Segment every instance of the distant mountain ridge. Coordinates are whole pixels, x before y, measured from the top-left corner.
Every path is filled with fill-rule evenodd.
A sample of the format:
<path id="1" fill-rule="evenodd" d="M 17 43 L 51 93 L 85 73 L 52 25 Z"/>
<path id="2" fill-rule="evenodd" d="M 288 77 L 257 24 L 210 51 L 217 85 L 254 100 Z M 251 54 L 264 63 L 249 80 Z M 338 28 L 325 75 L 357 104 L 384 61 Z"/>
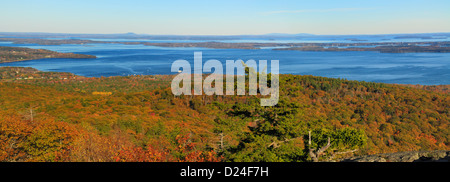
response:
<path id="1" fill-rule="evenodd" d="M 165 35 L 143 34 L 139 34 L 132 32 L 123 33 L 107 34 L 92 34 L 70 33 L 57 33 L 35 32 L 0 32 L 0 37 L 13 37 L 36 38 L 69 38 L 73 37 L 86 38 L 106 38 L 117 39 L 124 38 L 147 39 L 168 39 L 179 40 L 183 39 L 188 40 L 223 40 L 253 38 L 275 39 L 276 38 L 291 38 L 314 37 L 348 37 L 371 36 L 396 36 L 400 37 L 423 38 L 431 38 L 436 36 L 441 37 L 450 37 L 450 32 L 432 33 L 426 33 L 384 34 L 365 34 L 357 35 L 359 34 L 351 35 L 321 35 L 306 33 L 289 34 L 287 33 L 272 33 L 257 35 Z"/>

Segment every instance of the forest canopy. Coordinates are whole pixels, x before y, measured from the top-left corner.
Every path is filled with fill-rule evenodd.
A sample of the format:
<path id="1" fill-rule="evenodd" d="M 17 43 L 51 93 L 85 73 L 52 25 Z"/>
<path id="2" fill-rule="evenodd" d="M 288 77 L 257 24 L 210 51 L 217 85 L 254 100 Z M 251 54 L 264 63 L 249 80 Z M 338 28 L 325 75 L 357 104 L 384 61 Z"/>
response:
<path id="1" fill-rule="evenodd" d="M 173 96 L 170 87 L 171 75 L 156 75 L 140 76 L 88 78 L 66 73 L 42 72 L 29 68 L 1 67 L 0 72 L 0 161 L 255 161 L 313 161 L 310 151 L 316 154 L 323 148 L 328 148 L 316 156 L 318 161 L 335 160 L 353 155 L 360 155 L 404 151 L 429 150 L 449 150 L 450 140 L 449 116 L 450 112 L 448 86 L 411 86 L 347 80 L 312 76 L 292 75 L 280 75 L 280 101 L 276 106 L 266 107 L 260 106 L 260 96 L 184 96 Z"/>

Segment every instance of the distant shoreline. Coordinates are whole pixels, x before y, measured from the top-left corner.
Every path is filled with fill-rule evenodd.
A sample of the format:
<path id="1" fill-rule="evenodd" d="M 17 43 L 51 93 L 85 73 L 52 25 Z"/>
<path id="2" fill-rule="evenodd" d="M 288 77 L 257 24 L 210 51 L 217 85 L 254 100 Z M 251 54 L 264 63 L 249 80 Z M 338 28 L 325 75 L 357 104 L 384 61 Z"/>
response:
<path id="1" fill-rule="evenodd" d="M 434 42 L 376 42 L 372 43 L 368 42 L 360 43 L 286 43 L 238 43 L 214 42 L 200 42 L 178 43 L 169 42 L 159 43 L 136 41 L 98 41 L 74 39 L 61 39 L 57 40 L 53 39 L 27 38 L 0 38 L 0 42 L 13 42 L 13 44 L 27 44 L 50 45 L 75 44 L 114 44 L 137 45 L 164 47 L 195 47 L 221 49 L 260 49 L 264 47 L 274 47 L 274 50 L 285 50 L 308 51 L 325 51 L 329 52 L 344 51 L 377 51 L 381 53 L 414 53 L 421 52 L 444 53 L 450 52 L 450 41 Z"/>

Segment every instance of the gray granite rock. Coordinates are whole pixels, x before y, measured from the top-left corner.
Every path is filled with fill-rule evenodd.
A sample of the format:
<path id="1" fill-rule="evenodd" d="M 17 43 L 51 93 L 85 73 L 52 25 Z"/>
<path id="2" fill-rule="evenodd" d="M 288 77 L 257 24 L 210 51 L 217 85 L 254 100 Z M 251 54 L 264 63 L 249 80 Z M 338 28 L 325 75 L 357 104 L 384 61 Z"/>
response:
<path id="1" fill-rule="evenodd" d="M 391 153 L 379 154 L 363 156 L 358 156 L 345 159 L 341 160 L 341 162 L 450 162 L 450 151 L 438 150 L 434 151 L 413 151 L 403 152 Z"/>

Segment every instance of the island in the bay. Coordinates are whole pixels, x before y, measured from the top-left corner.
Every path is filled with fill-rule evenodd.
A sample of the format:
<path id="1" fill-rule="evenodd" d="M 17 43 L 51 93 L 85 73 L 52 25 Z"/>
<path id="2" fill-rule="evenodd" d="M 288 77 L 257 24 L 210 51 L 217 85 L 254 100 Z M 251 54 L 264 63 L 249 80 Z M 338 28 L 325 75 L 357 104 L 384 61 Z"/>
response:
<path id="1" fill-rule="evenodd" d="M 284 38 L 289 38 L 293 40 L 301 40 L 304 38 L 310 38 L 315 36 L 302 34 L 290 35 L 271 35 L 249 36 L 162 36 L 140 35 L 131 33 L 125 34 L 87 34 L 89 35 L 77 34 L 73 35 L 69 34 L 42 34 L 31 33 L 17 34 L 19 33 L 10 34 L 0 33 L 0 42 L 10 42 L 14 44 L 27 44 L 50 45 L 73 44 L 115 44 L 138 45 L 165 47 L 196 47 L 220 49 L 260 49 L 269 47 L 275 50 L 317 51 L 374 51 L 382 53 L 400 53 L 423 52 L 431 52 L 435 53 L 446 52 L 450 52 L 450 41 L 447 39 L 438 39 L 450 37 L 450 33 L 392 35 L 390 36 L 393 41 L 388 41 L 389 39 L 379 39 L 384 41 L 371 41 L 365 40 L 362 38 L 368 38 L 363 36 L 348 38 L 341 37 L 341 42 L 294 42 L 276 42 L 275 39 L 280 40 Z M 180 42 L 173 42 L 155 41 L 158 40 L 184 40 Z M 271 42 L 257 42 L 258 38 L 265 40 L 274 40 Z M 404 42 L 398 40 L 406 39 L 410 40 L 414 38 L 416 40 Z M 227 42 L 227 40 L 240 40 L 237 42 Z M 374 37 L 382 35 L 373 35 L 368 37 Z M 328 37 L 330 40 L 337 37 Z"/>

